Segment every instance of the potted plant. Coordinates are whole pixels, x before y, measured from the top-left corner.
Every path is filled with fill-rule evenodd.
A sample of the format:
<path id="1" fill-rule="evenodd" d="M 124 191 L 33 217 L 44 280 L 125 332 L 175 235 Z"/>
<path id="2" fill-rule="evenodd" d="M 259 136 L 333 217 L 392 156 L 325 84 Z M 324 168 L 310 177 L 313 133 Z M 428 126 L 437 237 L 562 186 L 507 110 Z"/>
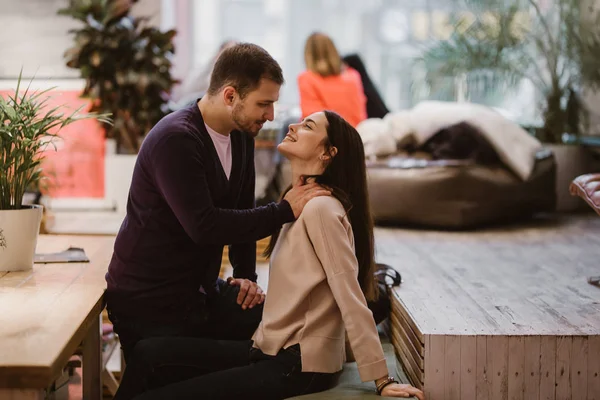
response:
<path id="1" fill-rule="evenodd" d="M 70 0 L 67 7 L 59 11 L 60 15 L 69 16 L 82 22 L 82 27 L 71 31 L 74 36 L 74 46 L 65 52 L 66 66 L 79 70 L 86 83 L 82 96 L 92 102 L 91 111 L 111 114 L 114 121 L 112 125 L 104 125 L 106 137 L 105 178 L 105 196 L 111 201 L 118 212 L 125 212 L 128 192 L 137 154 L 143 138 L 154 125 L 169 112 L 168 103 L 172 88 L 178 81 L 171 76 L 175 30 L 163 32 L 147 24 L 147 18 L 137 18 L 130 15 L 131 6 L 138 0 Z"/>
<path id="2" fill-rule="evenodd" d="M 80 108 L 65 116 L 58 107 L 48 109 L 45 105 L 50 89 L 31 93 L 28 88 L 21 93 L 21 76 L 19 76 L 15 93 L 5 98 L 0 95 L 0 169 L 2 173 L 0 177 L 0 271 L 13 271 L 30 269 L 33 265 L 33 261 L 42 215 L 42 205 L 23 205 L 23 196 L 29 187 L 38 187 L 39 182 L 44 178 L 41 166 L 44 158 L 44 151 L 52 144 L 52 140 L 58 136 L 60 129 L 76 121 L 86 118 L 96 118 L 104 122 L 109 122 L 107 115 L 89 114 L 79 114 Z"/>
<path id="3" fill-rule="evenodd" d="M 462 77 L 469 87 L 503 87 L 503 92 L 518 85 L 524 80 L 531 82 L 540 100 L 541 126 L 530 127 L 538 138 L 554 151 L 558 167 L 557 181 L 558 209 L 566 211 L 579 206 L 568 193 L 568 183 L 577 175 L 587 172 L 589 156 L 582 147 L 564 144 L 564 139 L 568 134 L 577 137 L 586 131 L 589 112 L 582 99 L 584 90 L 597 90 L 600 86 L 600 12 L 589 4 L 583 3 L 579 0 L 551 0 L 543 6 L 536 0 L 473 0 L 467 2 L 466 9 L 452 18 L 453 26 L 449 40 L 437 41 L 426 49 L 421 59 L 426 71 L 426 80 L 431 87 L 440 86 L 440 82 L 449 77 Z"/>

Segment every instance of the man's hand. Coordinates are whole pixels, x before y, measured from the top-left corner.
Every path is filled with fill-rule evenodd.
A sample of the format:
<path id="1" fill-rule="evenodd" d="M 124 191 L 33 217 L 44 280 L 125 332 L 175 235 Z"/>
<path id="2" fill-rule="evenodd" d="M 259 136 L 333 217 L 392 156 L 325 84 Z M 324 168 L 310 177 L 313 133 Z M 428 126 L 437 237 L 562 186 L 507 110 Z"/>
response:
<path id="1" fill-rule="evenodd" d="M 237 300 L 238 305 L 241 305 L 244 310 L 253 308 L 255 306 L 263 303 L 265 299 L 265 295 L 262 289 L 256 283 L 251 281 L 247 279 L 236 279 L 231 277 L 227 279 L 227 280 L 230 285 L 235 286 L 239 286 L 240 288 Z"/>
<path id="2" fill-rule="evenodd" d="M 316 183 L 305 183 L 304 178 L 299 178 L 290 191 L 286 194 L 284 198 L 290 205 L 296 219 L 298 218 L 308 201 L 315 197 L 322 196 L 327 196 L 331 195 L 331 191 L 324 187 Z"/>

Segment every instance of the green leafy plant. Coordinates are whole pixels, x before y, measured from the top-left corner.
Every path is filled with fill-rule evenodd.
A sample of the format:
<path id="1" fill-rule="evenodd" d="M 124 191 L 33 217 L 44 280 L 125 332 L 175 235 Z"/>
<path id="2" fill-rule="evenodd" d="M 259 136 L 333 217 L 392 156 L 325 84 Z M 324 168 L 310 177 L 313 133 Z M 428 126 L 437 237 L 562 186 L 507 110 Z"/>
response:
<path id="1" fill-rule="evenodd" d="M 102 113 L 109 113 L 113 116 L 114 124 L 105 126 L 106 137 L 116 139 L 119 151 L 138 152 L 142 137 L 169 111 L 167 106 L 171 89 L 178 81 L 172 78 L 170 71 L 174 52 L 173 38 L 176 33 L 173 29 L 164 33 L 153 27 L 144 26 L 147 18 L 134 18 L 128 15 L 131 7 L 137 0 L 70 0 L 70 5 L 58 14 L 70 16 L 82 22 L 84 27 L 70 31 L 75 34 L 75 45 L 65 53 L 66 62 L 68 67 L 79 69 L 86 83 L 82 96 L 91 99 L 93 106 L 91 111 Z"/>
<path id="2" fill-rule="evenodd" d="M 433 43 L 424 53 L 420 60 L 426 69 L 426 80 L 432 89 L 450 77 L 464 76 L 470 86 L 489 88 L 500 86 L 512 89 L 524 79 L 529 80 L 544 100 L 541 106 L 543 125 L 537 132 L 541 140 L 553 143 L 560 143 L 564 133 L 580 134 L 587 124 L 589 112 L 582 103 L 581 96 L 583 88 L 594 90 L 600 86 L 600 11 L 582 5 L 580 0 L 552 0 L 549 7 L 542 9 L 536 0 L 467 0 L 465 6 L 466 12 L 457 13 L 452 19 L 453 29 L 449 39 Z"/>
<path id="3" fill-rule="evenodd" d="M 48 92 L 55 88 L 31 92 L 29 87 L 21 93 L 21 74 L 19 76 L 15 93 L 4 98 L 0 95 L 0 172 L 0 210 L 21 209 L 24 193 L 29 187 L 38 187 L 40 182 L 44 178 L 41 164 L 44 159 L 44 149 L 53 144 L 52 140 L 58 136 L 60 129 L 72 123 L 82 119 L 95 118 L 103 122 L 110 123 L 108 115 L 91 113 L 87 114 L 80 114 L 81 108 L 77 109 L 67 116 L 60 111 L 64 106 L 59 106 L 52 108 L 45 107 L 50 97 Z"/>

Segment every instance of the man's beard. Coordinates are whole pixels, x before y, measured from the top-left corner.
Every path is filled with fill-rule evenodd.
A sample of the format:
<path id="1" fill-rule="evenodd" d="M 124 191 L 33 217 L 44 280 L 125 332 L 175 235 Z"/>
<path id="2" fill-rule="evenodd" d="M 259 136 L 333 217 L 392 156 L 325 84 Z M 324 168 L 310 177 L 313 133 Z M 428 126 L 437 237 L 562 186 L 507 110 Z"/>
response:
<path id="1" fill-rule="evenodd" d="M 232 119 L 238 130 L 239 130 L 254 137 L 258 135 L 260 129 L 256 129 L 254 125 L 259 124 L 263 121 L 252 121 L 244 117 L 244 108 L 243 104 L 237 104 L 232 111 Z"/>

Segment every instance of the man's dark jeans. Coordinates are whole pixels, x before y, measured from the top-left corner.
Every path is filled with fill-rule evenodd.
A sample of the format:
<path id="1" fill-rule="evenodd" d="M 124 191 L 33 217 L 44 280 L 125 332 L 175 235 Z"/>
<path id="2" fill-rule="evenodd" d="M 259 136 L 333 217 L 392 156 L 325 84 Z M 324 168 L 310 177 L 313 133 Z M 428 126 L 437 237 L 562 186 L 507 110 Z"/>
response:
<path id="1" fill-rule="evenodd" d="M 340 374 L 301 372 L 301 357 L 299 344 L 280 351 L 276 356 L 265 355 L 260 350 L 252 348 L 252 341 L 226 341 L 203 338 L 188 338 L 164 337 L 143 340 L 138 343 L 132 353 L 115 400 L 127 400 L 133 398 L 138 400 L 173 399 L 282 399 L 326 390 L 334 384 Z"/>
<path id="2" fill-rule="evenodd" d="M 139 341 L 147 338 L 158 337 L 203 337 L 224 340 L 249 340 L 257 328 L 262 318 L 263 305 L 244 310 L 237 303 L 239 287 L 231 285 L 220 279 L 218 283 L 220 294 L 203 306 L 195 305 L 191 307 L 184 313 L 180 313 L 181 317 L 167 319 L 126 316 L 111 307 L 110 299 L 107 306 L 109 317 L 119 338 L 126 362 L 129 361 L 130 353 Z"/>

